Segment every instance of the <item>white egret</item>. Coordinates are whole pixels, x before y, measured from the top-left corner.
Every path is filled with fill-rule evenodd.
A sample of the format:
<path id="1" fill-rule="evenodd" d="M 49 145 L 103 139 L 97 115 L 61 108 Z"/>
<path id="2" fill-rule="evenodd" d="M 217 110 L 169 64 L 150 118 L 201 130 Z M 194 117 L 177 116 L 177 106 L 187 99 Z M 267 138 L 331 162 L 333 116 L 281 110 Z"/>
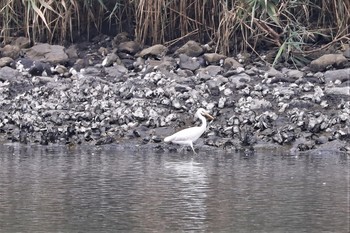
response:
<path id="1" fill-rule="evenodd" d="M 199 108 L 195 114 L 195 117 L 199 118 L 202 122 L 201 126 L 196 127 L 192 127 L 185 129 L 182 130 L 172 135 L 165 138 L 164 141 L 166 142 L 170 142 L 178 144 L 183 145 L 182 149 L 186 146 L 191 146 L 192 150 L 196 155 L 196 153 L 193 146 L 193 142 L 194 142 L 203 134 L 206 129 L 207 125 L 207 122 L 205 116 L 209 119 L 212 120 L 214 119 L 207 111 L 202 108 Z"/>

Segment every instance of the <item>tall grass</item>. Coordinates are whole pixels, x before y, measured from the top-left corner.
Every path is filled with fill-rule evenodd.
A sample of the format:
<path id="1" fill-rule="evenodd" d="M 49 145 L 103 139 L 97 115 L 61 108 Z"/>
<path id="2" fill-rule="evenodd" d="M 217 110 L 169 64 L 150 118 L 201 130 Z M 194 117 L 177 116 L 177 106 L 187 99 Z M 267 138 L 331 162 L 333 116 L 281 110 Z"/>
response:
<path id="1" fill-rule="evenodd" d="M 204 44 L 210 42 L 216 45 L 216 51 L 227 55 L 241 51 L 250 51 L 258 53 L 259 48 L 275 47 L 277 51 L 276 61 L 282 58 L 287 59 L 292 58 L 294 62 L 298 62 L 297 57 L 302 53 L 310 50 L 309 44 L 322 43 L 325 47 L 337 42 L 344 43 L 350 40 L 350 2 L 342 0 L 303 0 L 299 1 L 289 0 L 8 0 L 0 2 L 0 40 L 4 43 L 8 43 L 12 37 L 22 35 L 30 38 L 32 42 L 43 41 L 51 43 L 58 43 L 73 42 L 82 36 L 92 37 L 91 30 L 118 32 L 126 31 L 134 35 L 135 39 L 143 44 L 151 44 L 162 43 L 168 45 L 181 44 L 192 38 Z"/>

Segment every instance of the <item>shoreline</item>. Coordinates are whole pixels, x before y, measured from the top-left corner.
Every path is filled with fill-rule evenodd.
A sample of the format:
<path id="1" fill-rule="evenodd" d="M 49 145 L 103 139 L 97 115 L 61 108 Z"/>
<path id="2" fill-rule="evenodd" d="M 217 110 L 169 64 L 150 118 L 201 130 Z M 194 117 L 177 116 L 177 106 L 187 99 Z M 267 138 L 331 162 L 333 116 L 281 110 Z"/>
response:
<path id="1" fill-rule="evenodd" d="M 204 107 L 215 117 L 202 137 L 204 145 L 217 148 L 231 147 L 237 150 L 255 147 L 267 143 L 289 148 L 292 154 L 316 149 L 326 145 L 336 145 L 335 141 L 339 141 L 339 146 L 333 150 L 349 153 L 350 129 L 350 67 L 349 59 L 343 60 L 343 68 L 323 68 L 324 63 L 311 64 L 300 69 L 285 66 L 279 70 L 258 62 L 250 62 L 220 55 L 203 50 L 197 54 L 191 54 L 204 46 L 191 42 L 191 46 L 182 47 L 173 54 L 168 54 L 166 46 L 158 45 L 136 51 L 128 44 L 129 50 L 105 46 L 102 54 L 100 45 L 95 45 L 93 51 L 80 50 L 41 44 L 25 49 L 23 56 L 0 68 L 0 87 L 1 97 L 0 136 L 10 142 L 49 144 L 88 144 L 99 145 L 117 143 L 124 140 L 163 149 L 170 146 L 163 142 L 163 138 L 181 129 L 199 124 L 192 116 L 198 107 Z M 46 52 L 41 55 L 32 51 L 38 51 L 37 47 Z"/>

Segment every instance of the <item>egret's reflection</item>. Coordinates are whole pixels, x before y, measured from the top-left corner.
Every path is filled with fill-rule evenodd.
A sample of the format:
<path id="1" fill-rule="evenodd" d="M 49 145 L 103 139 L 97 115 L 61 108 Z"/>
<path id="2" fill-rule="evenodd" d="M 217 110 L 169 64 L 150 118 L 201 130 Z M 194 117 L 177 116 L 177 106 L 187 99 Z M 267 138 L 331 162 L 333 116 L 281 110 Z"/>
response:
<path id="1" fill-rule="evenodd" d="M 200 228 L 204 229 L 204 221 L 207 215 L 207 208 L 206 204 L 208 185 L 208 179 L 206 171 L 202 164 L 192 160 L 190 161 L 165 162 L 164 166 L 169 175 L 176 179 L 179 183 L 173 185 L 177 185 L 177 190 L 180 196 L 179 197 L 181 205 L 185 214 L 184 219 L 191 219 L 194 221 L 185 221 L 183 222 L 186 226 L 187 229 Z"/>

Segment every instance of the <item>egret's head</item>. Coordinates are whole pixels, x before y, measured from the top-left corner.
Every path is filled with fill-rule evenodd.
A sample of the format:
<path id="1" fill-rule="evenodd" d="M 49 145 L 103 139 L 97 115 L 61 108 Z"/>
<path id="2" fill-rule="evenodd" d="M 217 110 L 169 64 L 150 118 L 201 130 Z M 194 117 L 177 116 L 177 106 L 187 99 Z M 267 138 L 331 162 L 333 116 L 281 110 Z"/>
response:
<path id="1" fill-rule="evenodd" d="M 200 108 L 199 108 L 196 113 L 195 115 L 198 117 L 201 115 L 206 117 L 210 120 L 212 120 L 215 118 L 209 114 L 208 111 L 204 110 L 206 109 Z"/>

